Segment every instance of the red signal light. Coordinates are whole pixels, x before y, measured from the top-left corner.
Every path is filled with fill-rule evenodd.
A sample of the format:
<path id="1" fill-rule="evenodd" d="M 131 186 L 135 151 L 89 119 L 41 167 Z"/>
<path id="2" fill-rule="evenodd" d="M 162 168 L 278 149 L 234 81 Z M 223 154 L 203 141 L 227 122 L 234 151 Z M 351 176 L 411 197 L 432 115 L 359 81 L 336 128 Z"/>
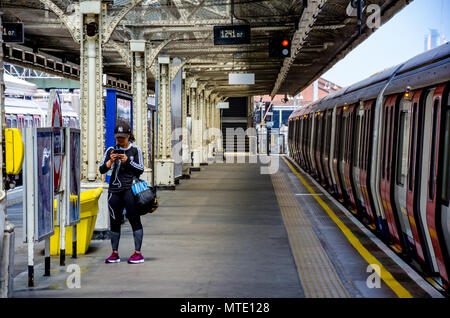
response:
<path id="1" fill-rule="evenodd" d="M 282 46 L 286 47 L 287 46 L 289 45 L 289 41 L 287 40 L 283 40 L 282 42 Z"/>

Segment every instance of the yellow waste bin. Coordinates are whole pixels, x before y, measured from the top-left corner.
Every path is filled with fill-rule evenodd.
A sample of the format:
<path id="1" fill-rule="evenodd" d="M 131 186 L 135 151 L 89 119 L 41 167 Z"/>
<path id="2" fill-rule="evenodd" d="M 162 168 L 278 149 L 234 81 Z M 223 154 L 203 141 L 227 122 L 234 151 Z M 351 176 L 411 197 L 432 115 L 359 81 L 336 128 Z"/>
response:
<path id="1" fill-rule="evenodd" d="M 98 205 L 98 200 L 104 188 L 98 188 L 91 190 L 82 192 L 80 196 L 80 221 L 77 225 L 77 254 L 85 254 L 89 247 L 95 226 L 97 215 L 99 210 Z M 55 226 L 55 234 L 50 237 L 50 255 L 59 255 L 60 251 L 60 227 Z M 65 238 L 66 246 L 65 250 L 67 255 L 72 254 L 72 226 L 66 227 Z M 55 219 L 55 224 L 56 226 L 56 217 Z"/>

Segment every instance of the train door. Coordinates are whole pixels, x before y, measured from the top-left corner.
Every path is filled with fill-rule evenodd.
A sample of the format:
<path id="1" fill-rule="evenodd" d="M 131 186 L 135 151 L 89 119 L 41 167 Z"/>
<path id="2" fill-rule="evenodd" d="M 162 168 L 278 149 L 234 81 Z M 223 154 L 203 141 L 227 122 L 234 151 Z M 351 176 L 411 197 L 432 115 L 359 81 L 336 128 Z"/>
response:
<path id="1" fill-rule="evenodd" d="M 309 147 L 311 136 L 311 123 L 310 116 L 306 115 L 304 115 L 304 122 L 305 120 L 303 139 L 303 151 L 305 159 L 305 164 L 306 168 L 309 173 L 312 173 L 312 168 L 310 159 L 309 154 Z"/>
<path id="2" fill-rule="evenodd" d="M 370 187 L 370 162 L 372 159 L 372 133 L 373 127 L 372 114 L 372 110 L 375 105 L 376 101 L 366 101 L 364 104 L 364 112 L 362 120 L 362 131 L 360 152 L 361 150 L 360 159 L 360 181 L 361 191 L 365 212 L 368 219 L 368 225 L 370 229 L 375 230 L 377 227 L 377 218 L 373 204 Z"/>
<path id="3" fill-rule="evenodd" d="M 331 121 L 330 126 L 331 126 L 329 142 L 330 147 L 329 154 L 329 158 L 328 162 L 329 166 L 330 180 L 332 187 L 332 191 L 335 197 L 339 197 L 339 192 L 337 188 L 337 182 L 335 177 L 333 168 L 336 139 L 336 107 L 334 107 L 331 112 Z"/>
<path id="4" fill-rule="evenodd" d="M 24 127 L 25 129 L 25 124 L 24 115 L 22 114 L 18 114 L 17 117 L 17 128 L 21 129 L 21 131 Z"/>
<path id="5" fill-rule="evenodd" d="M 18 128 L 18 116 L 15 114 L 10 115 L 11 117 L 11 128 Z"/>
<path id="6" fill-rule="evenodd" d="M 357 214 L 355 193 L 353 185 L 352 176 L 352 158 L 354 143 L 353 145 L 354 123 L 355 111 L 356 105 L 351 105 L 344 109 L 344 114 L 347 118 L 346 129 L 345 149 L 344 164 L 343 169 L 344 175 L 344 181 L 347 192 L 349 210 L 354 214 Z"/>
<path id="7" fill-rule="evenodd" d="M 396 110 L 397 94 L 388 98 L 384 104 L 383 134 L 382 157 L 382 161 L 380 185 L 380 191 L 385 215 L 388 227 L 389 234 L 393 249 L 400 254 L 403 250 L 402 243 L 403 239 L 398 230 L 400 227 L 398 226 L 399 222 L 393 206 L 394 203 L 391 199 L 391 189 L 393 173 L 395 170 L 395 166 L 393 169 L 394 159 L 394 153 L 396 145 L 394 145 L 395 125 L 395 112 Z"/>
<path id="8" fill-rule="evenodd" d="M 299 165 L 304 168 L 305 166 L 304 159 L 302 151 L 303 130 L 304 121 L 302 117 L 299 117 L 298 121 L 297 119 L 298 125 L 298 127 L 296 135 L 297 140 L 296 144 L 299 161 Z"/>
<path id="9" fill-rule="evenodd" d="M 426 246 L 426 240 L 424 232 L 425 227 L 422 225 L 422 221 L 420 217 L 420 208 L 418 207 L 420 195 L 420 186 L 419 181 L 420 179 L 419 168 L 421 160 L 421 137 L 423 129 L 421 118 L 423 118 L 423 107 L 421 107 L 421 99 L 426 95 L 423 90 L 419 90 L 414 93 L 412 100 L 410 122 L 409 151 L 406 194 L 406 209 L 410 222 L 412 234 L 416 251 L 416 258 L 422 266 L 424 271 L 428 272 L 432 269 L 431 260 L 431 256 Z"/>
<path id="10" fill-rule="evenodd" d="M 40 116 L 38 115 L 34 115 L 34 127 L 41 127 L 41 123 Z"/>
<path id="11" fill-rule="evenodd" d="M 407 182 L 408 164 L 409 144 L 409 140 L 411 128 L 410 124 L 412 100 L 408 97 L 403 97 L 399 104 L 399 109 L 397 125 L 398 128 L 397 141 L 394 145 L 396 150 L 395 163 L 393 160 L 392 164 L 395 170 L 394 177 L 392 181 L 394 189 L 394 199 L 395 209 L 398 216 L 401 229 L 405 238 L 405 243 L 408 248 L 408 250 L 415 254 L 415 245 L 407 210 Z"/>
<path id="12" fill-rule="evenodd" d="M 411 222 L 412 226 L 412 231 L 415 241 L 416 250 L 419 261 L 427 272 L 432 273 L 436 273 L 438 269 L 436 258 L 432 244 L 426 216 L 426 188 L 424 191 L 424 186 L 429 178 L 425 175 L 427 170 L 422 168 L 430 163 L 424 158 L 428 158 L 428 147 L 424 147 L 431 137 L 430 131 L 431 111 L 426 112 L 426 106 L 431 105 L 435 89 L 428 89 L 430 90 L 419 91 L 415 93 L 412 106 L 412 132 L 410 138 L 411 142 L 410 151 L 410 173 L 408 173 L 407 206 L 407 211 L 409 216 L 414 218 L 414 222 Z"/>
<path id="13" fill-rule="evenodd" d="M 315 127 L 316 123 L 315 119 L 315 115 L 313 112 L 309 117 L 311 125 L 310 126 L 310 132 L 311 134 L 309 140 L 309 158 L 311 166 L 311 173 L 314 178 L 318 177 L 317 176 L 317 168 L 315 164 L 314 156 L 314 152 L 315 140 L 316 139 L 315 135 Z"/>
<path id="14" fill-rule="evenodd" d="M 33 116 L 31 115 L 25 115 L 25 128 L 32 127 L 33 127 Z"/>
<path id="15" fill-rule="evenodd" d="M 323 124 L 324 120 L 323 119 L 323 115 L 321 112 L 317 112 L 319 113 L 316 113 L 316 123 L 317 121 L 316 130 L 316 140 L 314 156 L 315 161 L 317 168 L 318 182 L 323 186 L 325 186 L 324 181 L 324 175 L 322 167 L 321 158 L 321 152 L 323 140 L 323 131 L 324 133 Z"/>
<path id="16" fill-rule="evenodd" d="M 288 124 L 288 147 L 290 156 L 293 157 L 293 149 L 292 141 L 293 133 L 292 135 L 293 128 L 293 124 L 292 119 L 289 119 Z"/>
<path id="17" fill-rule="evenodd" d="M 347 130 L 349 120 L 349 116 L 345 111 L 347 108 L 347 106 L 344 106 L 342 114 L 342 119 L 341 132 L 340 141 L 339 164 L 339 175 L 341 182 L 343 194 L 343 198 L 346 205 L 349 201 L 349 191 L 347 185 L 345 181 L 345 168 L 347 152 L 348 134 L 348 128 Z"/>
<path id="18" fill-rule="evenodd" d="M 438 192 L 440 203 L 440 217 L 442 232 L 442 240 L 444 247 L 442 252 L 447 265 L 447 279 L 449 272 L 448 267 L 450 263 L 449 256 L 450 258 L 450 94 L 449 87 L 447 87 L 447 92 L 442 96 L 447 98 L 442 101 L 442 112 L 441 137 L 440 148 L 441 154 L 439 157 L 439 163 L 438 182 L 440 185 Z M 449 290 L 448 279 L 446 289 Z"/>
<path id="19" fill-rule="evenodd" d="M 330 169 L 330 160 L 331 134 L 332 114 L 333 110 L 331 109 L 324 112 L 324 121 L 325 119 L 324 128 L 324 137 L 322 151 L 322 165 L 324 173 L 326 187 L 330 193 L 334 193 L 334 188 L 331 176 Z"/>
<path id="20" fill-rule="evenodd" d="M 294 141 L 295 147 L 295 159 L 297 163 L 301 166 L 302 166 L 302 161 L 300 149 L 301 145 L 301 129 L 302 123 L 299 117 L 298 116 L 295 120 L 295 131 L 294 135 L 295 143 Z"/>
<path id="21" fill-rule="evenodd" d="M 336 198 L 341 202 L 345 202 L 345 197 L 344 192 L 345 190 L 342 181 L 341 171 L 340 168 L 342 147 L 343 121 L 344 121 L 343 116 L 343 107 L 336 108 L 335 123 L 335 137 L 334 142 L 333 163 L 332 172 L 334 176 L 336 183 L 337 191 Z"/>
<path id="22" fill-rule="evenodd" d="M 5 116 L 6 118 L 6 124 L 7 128 L 12 128 L 12 122 L 11 115 L 7 115 Z"/>
<path id="23" fill-rule="evenodd" d="M 292 122 L 292 152 L 293 158 L 297 163 L 298 161 L 298 147 L 297 143 L 298 141 L 298 137 L 297 133 L 299 124 L 298 122 L 299 121 L 294 118 L 294 119 Z"/>
<path id="24" fill-rule="evenodd" d="M 295 159 L 295 127 L 296 129 L 295 121 L 291 119 L 289 121 L 289 125 L 288 140 L 290 156 Z"/>
<path id="25" fill-rule="evenodd" d="M 354 115 L 355 123 L 353 131 L 353 135 L 352 164 L 351 163 L 352 174 L 351 174 L 354 187 L 355 199 L 356 207 L 360 210 L 360 214 L 365 213 L 365 208 L 364 201 L 362 195 L 360 177 L 360 172 L 362 167 L 361 163 L 361 159 L 362 155 L 361 151 L 363 147 L 364 138 L 365 137 L 361 135 L 364 133 L 363 125 L 364 115 L 364 107 L 362 103 L 359 105 L 355 105 Z"/>
<path id="26" fill-rule="evenodd" d="M 306 145 L 305 139 L 306 141 L 307 137 L 307 130 L 308 124 L 307 115 L 304 115 L 302 119 L 303 124 L 302 125 L 301 130 L 302 128 L 302 136 L 300 150 L 304 159 L 304 167 L 305 171 L 308 171 L 309 169 L 306 153 L 305 149 Z"/>
<path id="27" fill-rule="evenodd" d="M 429 177 L 421 180 L 427 180 L 427 183 L 422 182 L 422 188 L 426 194 L 426 218 L 432 244 L 435 254 L 440 276 L 444 281 L 444 285 L 448 287 L 449 280 L 448 273 L 448 269 L 445 258 L 448 259 L 448 254 L 443 254 L 449 252 L 445 246 L 445 241 L 442 230 L 448 235 L 448 223 L 445 223 L 445 229 L 442 227 L 441 208 L 438 198 L 438 190 L 440 190 L 438 186 L 438 162 L 440 157 L 444 152 L 440 146 L 440 127 L 442 123 L 441 116 L 443 109 L 443 99 L 444 91 L 447 95 L 446 84 L 438 86 L 432 96 L 432 103 L 428 104 L 429 98 L 427 98 L 426 109 L 426 118 L 430 119 L 430 126 L 425 126 L 430 128 L 430 139 L 425 139 L 424 148 L 428 148 L 428 159 L 429 165 L 421 167 L 424 170 L 428 170 L 428 172 L 423 172 Z"/>

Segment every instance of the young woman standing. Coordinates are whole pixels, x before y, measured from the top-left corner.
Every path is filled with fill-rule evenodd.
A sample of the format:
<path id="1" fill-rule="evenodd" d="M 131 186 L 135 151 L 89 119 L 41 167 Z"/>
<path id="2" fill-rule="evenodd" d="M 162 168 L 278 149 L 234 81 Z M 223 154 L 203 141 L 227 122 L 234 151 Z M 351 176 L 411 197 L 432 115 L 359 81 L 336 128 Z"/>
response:
<path id="1" fill-rule="evenodd" d="M 114 130 L 116 141 L 116 146 L 108 148 L 100 165 L 100 173 L 104 174 L 111 170 L 108 194 L 108 205 L 110 218 L 112 254 L 105 261 L 105 263 L 116 263 L 120 262 L 118 251 L 120 236 L 121 225 L 123 221 L 123 210 L 125 207 L 128 220 L 132 227 L 135 247 L 135 251 L 128 260 L 128 264 L 144 263 L 144 258 L 141 252 L 141 248 L 143 236 L 143 230 L 133 193 L 131 189 L 134 177 L 138 177 L 144 172 L 144 164 L 142 152 L 140 148 L 133 144 L 134 138 L 130 125 L 126 122 L 118 122 Z"/>

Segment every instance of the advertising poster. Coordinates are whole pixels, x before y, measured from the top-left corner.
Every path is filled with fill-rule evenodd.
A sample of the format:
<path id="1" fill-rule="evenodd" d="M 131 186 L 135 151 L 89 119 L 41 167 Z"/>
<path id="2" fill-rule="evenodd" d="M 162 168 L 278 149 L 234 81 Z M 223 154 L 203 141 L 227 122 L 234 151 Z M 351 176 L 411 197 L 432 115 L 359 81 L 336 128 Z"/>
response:
<path id="1" fill-rule="evenodd" d="M 69 208 L 68 225 L 72 225 L 80 221 L 80 172 L 81 168 L 80 147 L 80 131 L 77 129 L 70 129 L 70 141 L 68 154 L 69 156 L 69 165 L 70 169 L 69 176 Z"/>
<path id="2" fill-rule="evenodd" d="M 117 98 L 117 106 L 116 117 L 116 121 L 122 120 L 125 121 L 131 125 L 131 101 L 126 99 L 121 98 Z"/>
<path id="3" fill-rule="evenodd" d="M 37 181 L 37 214 L 37 239 L 39 241 L 50 236 L 54 233 L 54 220 L 53 171 L 53 141 L 51 129 L 37 129 L 36 135 Z"/>

